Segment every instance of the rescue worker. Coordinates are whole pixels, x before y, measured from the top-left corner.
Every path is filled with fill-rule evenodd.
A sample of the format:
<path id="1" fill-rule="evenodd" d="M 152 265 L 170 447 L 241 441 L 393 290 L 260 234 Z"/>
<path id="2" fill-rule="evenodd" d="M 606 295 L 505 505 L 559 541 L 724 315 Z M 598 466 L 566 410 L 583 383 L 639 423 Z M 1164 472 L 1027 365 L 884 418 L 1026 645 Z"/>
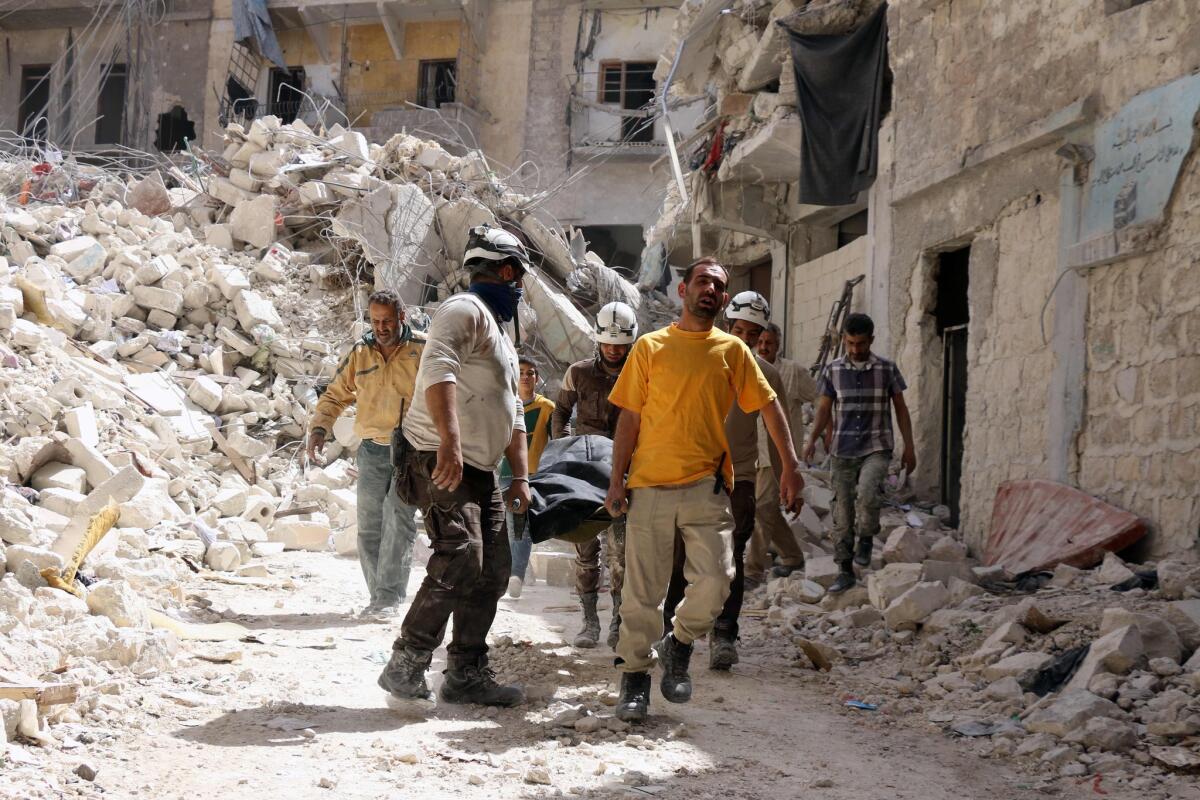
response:
<path id="1" fill-rule="evenodd" d="M 609 395 L 619 376 L 638 333 L 638 325 L 633 307 L 615 300 L 603 306 L 597 315 L 594 331 L 597 352 L 593 358 L 572 364 L 565 373 L 553 416 L 553 437 L 559 438 L 568 434 L 568 424 L 574 411 L 573 435 L 599 435 L 613 439 L 620 410 L 609 401 Z M 597 647 L 601 630 L 597 609 L 601 572 L 601 537 L 576 545 L 576 586 L 583 612 L 583 628 L 573 641 L 578 648 Z M 624 573 L 625 519 L 620 516 L 605 532 L 613 608 L 607 639 L 609 648 L 615 648 L 619 637 L 621 596 Z"/>
<path id="2" fill-rule="evenodd" d="M 732 562 L 733 517 L 726 492 L 735 479 L 724 424 L 734 400 L 744 412 L 762 411 L 771 438 L 782 458 L 781 499 L 789 508 L 804 486 L 782 407 L 744 342 L 712 326 L 728 301 L 726 269 L 710 257 L 689 265 L 677 290 L 684 306 L 678 322 L 638 339 L 609 399 L 622 408 L 615 439 L 612 474 L 606 504 L 613 517 L 628 511 L 626 563 L 617 667 L 623 672 L 616 715 L 624 721 L 644 721 L 649 706 L 650 674 L 656 652 L 663 667 L 660 691 L 669 702 L 688 702 L 693 689 L 688 671 L 694 641 L 707 635 L 726 601 L 735 572 Z M 688 584 L 677 608 L 671 633 L 662 638 L 661 606 L 672 569 L 675 536 L 681 535 L 687 555 L 684 572 Z"/>
<path id="3" fill-rule="evenodd" d="M 526 431 L 528 470 L 530 475 L 536 473 L 539 459 L 550 437 L 552 415 L 555 408 L 555 403 L 536 391 L 539 380 L 538 366 L 531 358 L 522 356 L 518 361 L 519 371 L 519 393 L 523 406 Z M 527 518 L 525 513 L 508 511 L 507 516 L 509 540 L 512 553 L 512 567 L 508 585 L 508 595 L 515 599 L 521 596 L 533 544 L 527 532 Z M 500 467 L 501 480 L 511 478 L 513 473 L 507 459 L 502 459 Z"/>
<path id="4" fill-rule="evenodd" d="M 759 466 L 758 428 L 759 412 L 746 413 L 735 403 L 725 421 L 725 432 L 733 465 L 734 480 L 729 499 L 734 523 L 732 538 L 732 556 L 735 573 L 728 596 L 708 638 L 710 670 L 728 670 L 739 661 L 736 645 L 739 629 L 738 623 L 745 590 L 744 554 L 755 528 L 756 508 L 756 476 Z M 729 333 L 742 340 L 753 354 L 760 334 L 769 323 L 770 309 L 765 298 L 757 292 L 743 291 L 731 298 L 725 314 L 729 324 Z M 664 635 L 670 632 L 675 610 L 684 593 L 686 555 L 681 538 L 677 537 L 675 545 L 675 560 L 664 608 Z M 757 364 L 783 408 L 787 408 L 787 399 L 779 373 L 761 357 L 755 356 Z M 768 470 L 779 457 L 772 451 L 765 461 Z M 780 506 L 778 490 L 773 499 L 776 509 Z"/>
<path id="5" fill-rule="evenodd" d="M 514 319 L 529 258 L 519 239 L 503 229 L 481 224 L 470 231 L 463 265 L 471 278 L 469 289 L 444 301 L 433 315 L 417 378 L 413 404 L 403 423 L 397 482 L 400 495 L 421 508 L 432 548 L 424 580 L 412 602 L 389 661 L 377 683 L 399 700 L 433 700 L 424 676 L 453 616 L 453 630 L 440 697 L 446 702 L 509 706 L 523 702 L 521 687 L 499 685 L 488 663 L 486 638 L 509 577 L 510 557 L 504 510 L 527 510 L 530 498 L 524 413 L 518 392 L 517 352 L 500 325 Z M 502 501 L 495 472 L 502 457 L 506 457 L 514 474 Z"/>
<path id="6" fill-rule="evenodd" d="M 369 603 L 361 612 L 363 616 L 386 618 L 396 614 L 406 594 L 416 533 L 415 509 L 397 498 L 392 486 L 393 478 L 391 434 L 401 421 L 402 410 L 411 407 L 415 380 L 425 338 L 405 324 L 405 313 L 398 295 L 386 289 L 369 295 L 368 308 L 371 329 L 342 359 L 332 380 L 319 399 L 310 426 L 306 450 L 310 462 L 321 452 L 337 417 L 351 404 L 358 406 L 353 429 L 361 439 L 356 458 L 358 473 L 357 492 L 358 554 L 369 595 Z"/>

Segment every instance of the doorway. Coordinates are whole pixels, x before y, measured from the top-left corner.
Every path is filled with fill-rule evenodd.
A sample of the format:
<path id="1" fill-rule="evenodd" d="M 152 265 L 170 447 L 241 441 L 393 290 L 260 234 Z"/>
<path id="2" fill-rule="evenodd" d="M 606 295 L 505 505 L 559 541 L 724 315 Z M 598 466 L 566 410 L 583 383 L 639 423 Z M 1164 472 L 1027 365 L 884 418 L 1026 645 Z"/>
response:
<path id="1" fill-rule="evenodd" d="M 969 316 L 968 289 L 970 246 L 940 254 L 938 260 L 935 314 L 937 331 L 942 341 L 942 405 L 940 471 L 940 499 L 951 511 L 951 527 L 959 526 L 968 370 L 967 349 Z"/>
<path id="2" fill-rule="evenodd" d="M 284 69 L 275 68 L 270 71 L 268 103 L 271 113 L 278 117 L 283 124 L 289 124 L 295 120 L 300 112 L 304 99 L 305 80 L 306 76 L 303 66 Z"/>
<path id="3" fill-rule="evenodd" d="M 31 142 L 45 142 L 48 134 L 48 116 L 50 97 L 50 66 L 46 65 L 33 66 L 27 65 L 22 67 L 18 125 L 21 135 Z"/>

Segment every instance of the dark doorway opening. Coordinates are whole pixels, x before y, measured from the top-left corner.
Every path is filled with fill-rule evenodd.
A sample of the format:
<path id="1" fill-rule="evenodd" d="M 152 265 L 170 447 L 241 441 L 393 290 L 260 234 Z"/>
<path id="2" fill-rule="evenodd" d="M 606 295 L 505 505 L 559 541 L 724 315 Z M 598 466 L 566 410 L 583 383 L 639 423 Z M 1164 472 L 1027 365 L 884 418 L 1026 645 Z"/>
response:
<path id="1" fill-rule="evenodd" d="M 247 121 L 252 120 L 258 115 L 258 101 L 255 97 L 253 91 L 233 76 L 228 76 L 227 81 L 226 92 L 230 117 L 234 120 L 242 119 Z"/>
<path id="2" fill-rule="evenodd" d="M 95 144 L 121 144 L 122 137 L 127 79 L 127 64 L 110 64 L 104 66 L 101 78 L 97 106 L 98 119 L 95 130 Z"/>
<path id="3" fill-rule="evenodd" d="M 938 335 L 942 338 L 943 357 L 941 477 L 940 486 L 941 502 L 951 510 L 950 525 L 956 528 L 959 524 L 968 372 L 967 351 L 969 315 L 968 291 L 970 247 L 938 255 L 936 307 L 934 311 Z"/>
<path id="4" fill-rule="evenodd" d="M 195 139 L 195 123 L 189 119 L 185 110 L 182 106 L 174 106 L 171 110 L 160 115 L 156 141 L 157 149 L 164 152 L 174 152 L 185 148 L 187 141 Z"/>
<path id="5" fill-rule="evenodd" d="M 50 96 L 50 66 L 46 65 L 22 66 L 21 88 L 19 108 L 18 127 L 23 137 L 36 142 L 44 142 L 48 135 L 48 115 Z"/>
<path id="6" fill-rule="evenodd" d="M 456 60 L 427 60 L 420 62 L 420 72 L 418 105 L 428 108 L 440 108 L 443 104 L 455 102 L 457 83 L 456 76 L 457 64 Z"/>
<path id="7" fill-rule="evenodd" d="M 644 246 L 644 236 L 642 227 L 638 225 L 612 225 L 608 226 L 586 225 L 579 228 L 588 244 L 588 249 L 603 259 L 605 264 L 628 278 L 636 274 L 640 266 L 641 252 Z"/>
<path id="8" fill-rule="evenodd" d="M 303 67 L 290 67 L 286 69 L 272 69 L 270 73 L 268 102 L 270 113 L 280 118 L 283 124 L 291 123 L 296 119 L 302 107 L 306 75 Z"/>
<path id="9" fill-rule="evenodd" d="M 837 224 L 837 245 L 839 249 L 866 235 L 868 231 L 868 210 L 865 209 L 843 220 Z"/>

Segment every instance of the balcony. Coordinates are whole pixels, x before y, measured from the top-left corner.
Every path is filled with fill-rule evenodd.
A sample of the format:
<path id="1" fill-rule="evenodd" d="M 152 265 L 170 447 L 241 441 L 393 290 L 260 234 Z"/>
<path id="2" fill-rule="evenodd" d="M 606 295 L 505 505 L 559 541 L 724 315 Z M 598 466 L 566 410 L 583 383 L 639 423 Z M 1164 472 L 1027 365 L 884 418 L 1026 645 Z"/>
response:
<path id="1" fill-rule="evenodd" d="M 572 98 L 571 136 L 572 152 L 583 157 L 613 157 L 625 159 L 657 158 L 667 151 L 661 123 L 657 119 L 653 110 L 644 111 L 642 116 L 625 116 L 614 112 L 617 108 L 609 108 L 597 103 L 592 103 L 576 96 Z"/>

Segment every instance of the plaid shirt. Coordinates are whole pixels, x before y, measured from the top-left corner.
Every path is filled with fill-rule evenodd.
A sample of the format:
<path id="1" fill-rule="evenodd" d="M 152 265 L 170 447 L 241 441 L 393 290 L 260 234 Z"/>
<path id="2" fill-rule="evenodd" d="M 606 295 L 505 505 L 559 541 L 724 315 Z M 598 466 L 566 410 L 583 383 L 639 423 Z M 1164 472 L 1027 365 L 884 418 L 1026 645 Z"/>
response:
<path id="1" fill-rule="evenodd" d="M 843 355 L 828 365 L 820 377 L 819 394 L 833 399 L 833 432 L 832 455 L 844 458 L 864 457 L 878 451 L 891 451 L 894 446 L 891 404 L 892 396 L 906 389 L 906 384 L 895 362 L 871 354 L 867 362 L 860 367 Z"/>

